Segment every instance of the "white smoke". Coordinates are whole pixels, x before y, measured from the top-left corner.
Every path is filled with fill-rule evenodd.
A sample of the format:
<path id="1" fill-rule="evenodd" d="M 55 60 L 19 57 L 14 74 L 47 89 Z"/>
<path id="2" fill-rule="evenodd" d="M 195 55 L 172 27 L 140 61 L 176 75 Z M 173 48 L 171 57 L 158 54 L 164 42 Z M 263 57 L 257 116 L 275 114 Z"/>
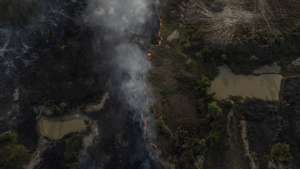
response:
<path id="1" fill-rule="evenodd" d="M 151 65 L 146 56 L 146 51 L 141 49 L 141 47 L 136 43 L 130 41 L 136 38 L 138 39 L 138 43 L 143 44 L 144 39 L 139 39 L 136 37 L 143 36 L 147 22 L 152 19 L 153 11 L 152 7 L 158 3 L 158 0 L 90 0 L 87 9 L 87 15 L 84 20 L 90 25 L 101 28 L 104 28 L 111 33 L 104 35 L 106 40 L 111 40 L 115 46 L 111 46 L 111 50 L 114 69 L 121 74 L 125 74 L 124 80 L 121 80 L 119 85 L 125 101 L 128 105 L 135 113 L 135 119 L 141 120 L 141 124 L 151 126 L 149 112 L 152 102 L 151 91 L 147 85 L 146 78 L 147 74 L 151 67 Z"/>
<path id="2" fill-rule="evenodd" d="M 145 59 L 145 55 L 140 49 L 137 45 L 129 43 L 125 44 L 122 44 L 116 47 L 117 54 L 116 58 L 116 62 L 121 72 L 126 72 L 128 76 L 121 84 L 121 88 L 124 93 L 125 98 L 129 105 L 135 110 L 139 112 L 145 112 L 149 110 L 151 103 L 150 95 L 149 97 L 150 92 L 146 82 L 146 76 L 151 66 L 147 59 Z"/>
<path id="3" fill-rule="evenodd" d="M 133 113 L 133 120 L 138 122 L 143 132 L 142 136 L 145 140 L 146 150 L 153 159 L 158 157 L 154 152 L 150 142 L 155 139 L 154 118 L 150 111 L 153 101 L 151 95 L 151 90 L 147 84 L 147 76 L 148 72 L 151 68 L 151 65 L 147 58 L 147 51 L 143 49 L 148 47 L 145 42 L 150 40 L 141 38 L 151 36 L 150 30 L 147 27 L 153 18 L 153 7 L 158 5 L 158 0 L 90 0 L 87 9 L 87 16 L 85 16 L 85 22 L 99 30 L 106 32 L 102 37 L 110 46 L 109 52 L 112 62 L 113 75 L 117 78 L 115 86 L 120 93 L 124 103 Z M 142 168 L 150 168 L 149 166 L 145 166 Z"/>
<path id="4" fill-rule="evenodd" d="M 100 37 L 110 45 L 110 57 L 115 78 L 115 84 L 113 84 L 121 96 L 123 102 L 133 113 L 132 120 L 139 123 L 142 130 L 142 135 L 147 153 L 151 159 L 145 159 L 143 168 L 146 169 L 151 168 L 150 161 L 159 161 L 159 154 L 152 143 L 155 139 L 156 134 L 154 128 L 154 117 L 150 110 L 153 102 L 151 90 L 147 84 L 147 76 L 148 72 L 151 68 L 151 64 L 147 58 L 147 51 L 145 49 L 150 42 L 151 32 L 151 28 L 154 17 L 156 15 L 154 9 L 158 4 L 159 0 L 90 0 L 87 10 L 87 15 L 85 18 L 85 22 L 91 26 L 99 29 L 104 37 Z M 135 159 L 134 154 L 131 158 Z"/>
<path id="5" fill-rule="evenodd" d="M 88 9 L 89 14 L 87 20 L 92 24 L 99 24 L 108 28 L 118 33 L 127 33 L 131 32 L 137 34 L 141 33 L 142 28 L 147 20 L 152 15 L 151 10 L 149 10 L 149 6 L 154 2 L 150 0 L 90 0 L 89 4 Z"/>

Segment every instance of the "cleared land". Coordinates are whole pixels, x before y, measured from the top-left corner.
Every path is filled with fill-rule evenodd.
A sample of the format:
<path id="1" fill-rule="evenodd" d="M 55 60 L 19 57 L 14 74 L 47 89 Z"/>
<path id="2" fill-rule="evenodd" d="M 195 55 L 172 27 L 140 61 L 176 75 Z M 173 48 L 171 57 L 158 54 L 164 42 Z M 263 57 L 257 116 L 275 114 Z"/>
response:
<path id="1" fill-rule="evenodd" d="M 73 117 L 64 117 L 59 119 L 55 118 L 56 119 L 46 118 L 44 117 L 39 120 L 38 124 L 40 134 L 43 136 L 53 140 L 57 140 L 61 139 L 65 136 L 69 134 L 83 131 L 87 129 L 88 125 L 85 120 L 85 119 L 79 117 L 75 117 L 71 116 Z"/>
<path id="2" fill-rule="evenodd" d="M 220 100 L 225 99 L 231 96 L 239 96 L 252 98 L 256 98 L 269 101 L 279 101 L 279 95 L 281 83 L 283 76 L 278 74 L 274 74 L 254 75 L 237 75 L 231 72 L 230 68 L 224 67 L 220 67 L 220 74 L 212 82 L 211 88 L 209 90 L 210 93 L 216 93 L 215 97 Z"/>

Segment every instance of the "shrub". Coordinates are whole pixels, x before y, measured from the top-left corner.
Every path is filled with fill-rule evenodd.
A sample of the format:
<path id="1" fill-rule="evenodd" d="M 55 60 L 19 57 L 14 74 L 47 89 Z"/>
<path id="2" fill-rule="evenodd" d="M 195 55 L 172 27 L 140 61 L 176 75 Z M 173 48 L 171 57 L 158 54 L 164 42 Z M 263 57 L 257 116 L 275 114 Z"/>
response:
<path id="1" fill-rule="evenodd" d="M 171 136 L 172 138 L 173 134 L 172 132 L 165 122 L 162 116 L 160 116 L 157 121 L 157 123 L 158 131 L 162 134 L 167 136 Z"/>
<path id="2" fill-rule="evenodd" d="M 212 101 L 214 102 L 210 102 L 208 105 L 208 112 L 215 118 L 221 116 L 221 114 L 223 111 L 221 107 L 220 107 L 216 101 Z"/>
<path id="3" fill-rule="evenodd" d="M 29 152 L 26 147 L 22 145 L 17 143 L 17 134 L 12 132 L 7 133 L 3 134 L 0 137 L 0 168 L 7 169 L 22 169 L 24 164 L 25 164 L 30 160 L 30 156 Z"/>
<path id="4" fill-rule="evenodd" d="M 288 144 L 282 143 L 276 143 L 278 144 L 274 144 L 271 149 L 271 156 L 272 160 L 274 160 L 276 162 L 280 162 L 284 163 L 289 162 L 292 158 L 292 156 L 290 150 L 290 146 Z"/>
<path id="5" fill-rule="evenodd" d="M 199 81 L 198 79 L 196 82 L 196 89 L 200 95 L 207 95 L 207 90 L 208 88 L 211 84 L 210 80 L 205 76 L 202 76 Z"/>
<path id="6" fill-rule="evenodd" d="M 223 135 L 221 131 L 216 130 L 212 130 L 209 134 L 208 138 L 209 146 L 213 148 L 217 148 L 217 149 L 222 147 L 223 139 Z"/>
<path id="7" fill-rule="evenodd" d="M 13 132 L 8 132 L 6 133 L 2 133 L 4 134 L 0 135 L 0 144 L 15 143 L 17 142 L 17 134 Z"/>

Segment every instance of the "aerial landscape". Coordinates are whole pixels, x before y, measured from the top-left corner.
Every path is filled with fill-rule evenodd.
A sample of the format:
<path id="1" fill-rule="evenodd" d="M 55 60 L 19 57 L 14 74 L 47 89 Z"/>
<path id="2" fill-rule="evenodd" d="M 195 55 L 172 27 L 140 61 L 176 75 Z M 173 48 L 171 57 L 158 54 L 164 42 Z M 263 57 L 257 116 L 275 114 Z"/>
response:
<path id="1" fill-rule="evenodd" d="M 0 0 L 0 169 L 300 169 L 300 0 Z"/>

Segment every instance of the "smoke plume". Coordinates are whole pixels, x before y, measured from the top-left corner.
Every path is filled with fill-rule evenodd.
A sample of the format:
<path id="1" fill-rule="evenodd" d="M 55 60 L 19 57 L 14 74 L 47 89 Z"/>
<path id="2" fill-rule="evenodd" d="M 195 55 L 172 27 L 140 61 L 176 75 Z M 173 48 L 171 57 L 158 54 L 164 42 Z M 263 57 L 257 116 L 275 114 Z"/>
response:
<path id="1" fill-rule="evenodd" d="M 105 36 L 106 43 L 111 43 L 111 54 L 112 66 L 114 70 L 114 76 L 119 77 L 117 87 L 119 88 L 125 101 L 136 114 L 136 116 L 140 116 L 140 118 L 144 118 L 150 109 L 151 103 L 151 93 L 146 83 L 146 76 L 151 66 L 146 57 L 146 50 L 143 49 L 148 47 L 146 46 L 148 39 L 142 38 L 140 37 L 145 37 L 145 31 L 147 31 L 146 25 L 153 17 L 152 7 L 158 3 L 157 1 L 143 0 L 90 0 L 88 5 L 87 12 L 88 14 L 86 18 L 87 23 L 96 27 L 98 26 L 104 28 L 108 32 Z"/>
<path id="2" fill-rule="evenodd" d="M 158 0 L 90 0 L 87 9 L 87 16 L 84 18 L 86 23 L 102 32 L 99 38 L 103 39 L 105 46 L 105 53 L 110 61 L 110 66 L 112 73 L 112 90 L 117 91 L 119 99 L 121 99 L 123 106 L 132 113 L 132 119 L 133 123 L 138 123 L 142 132 L 141 137 L 143 138 L 146 151 L 149 156 L 154 156 L 150 146 L 147 142 L 151 141 L 155 135 L 153 128 L 153 118 L 150 112 L 150 110 L 152 103 L 151 91 L 147 83 L 147 72 L 151 69 L 151 65 L 147 58 L 147 49 L 149 48 L 152 35 L 154 30 L 148 25 L 151 25 L 155 17 L 155 8 L 158 4 Z M 143 168 L 151 168 L 149 163 L 145 162 Z M 139 149 L 144 146 L 137 145 L 135 149 Z M 137 155 L 132 154 L 132 158 Z"/>

